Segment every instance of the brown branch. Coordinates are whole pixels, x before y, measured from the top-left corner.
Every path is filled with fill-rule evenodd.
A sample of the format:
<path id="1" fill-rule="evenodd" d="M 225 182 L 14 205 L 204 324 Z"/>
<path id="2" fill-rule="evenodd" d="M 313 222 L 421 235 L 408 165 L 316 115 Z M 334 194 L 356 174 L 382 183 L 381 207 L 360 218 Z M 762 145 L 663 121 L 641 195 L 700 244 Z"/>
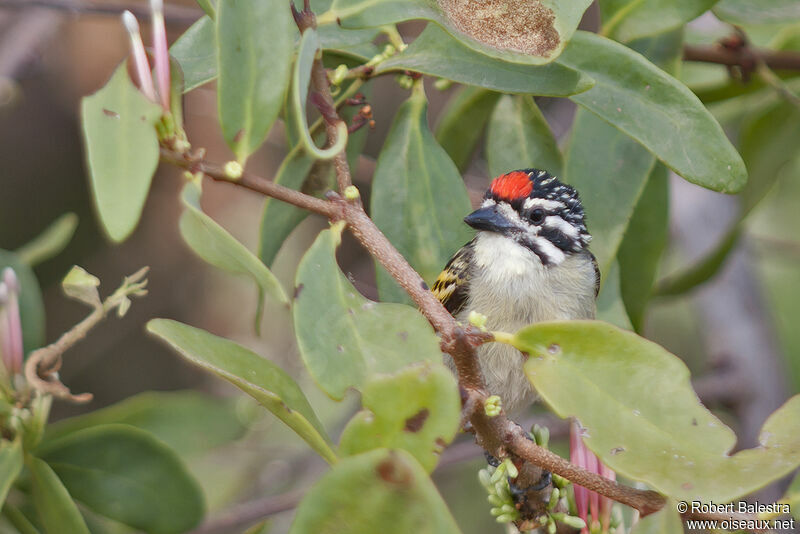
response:
<path id="1" fill-rule="evenodd" d="M 685 45 L 683 51 L 683 59 L 687 61 L 713 63 L 729 66 L 737 66 L 746 71 L 752 71 L 758 63 L 762 62 L 772 69 L 781 70 L 800 70 L 800 53 L 788 51 L 778 51 L 758 49 L 747 46 L 736 49 L 732 49 L 717 45 L 711 46 L 703 46 Z"/>
<path id="2" fill-rule="evenodd" d="M 25 10 L 35 8 L 40 8 L 79 14 L 91 14 L 119 16 L 126 10 L 131 11 L 138 19 L 150 19 L 150 8 L 147 2 L 124 2 L 104 3 L 75 0 L 0 0 L 0 9 L 17 10 Z M 191 7 L 165 3 L 164 8 L 165 19 L 168 23 L 180 26 L 190 26 L 205 14 L 202 10 Z"/>
<path id="3" fill-rule="evenodd" d="M 234 179 L 226 173 L 223 166 L 203 160 L 194 155 L 181 153 L 162 147 L 161 152 L 161 159 L 187 170 L 192 173 L 201 173 L 217 181 L 232 183 L 250 190 L 288 203 L 329 218 L 334 221 L 342 218 L 341 211 L 337 205 L 283 186 L 251 173 L 245 172 L 238 178 Z"/>

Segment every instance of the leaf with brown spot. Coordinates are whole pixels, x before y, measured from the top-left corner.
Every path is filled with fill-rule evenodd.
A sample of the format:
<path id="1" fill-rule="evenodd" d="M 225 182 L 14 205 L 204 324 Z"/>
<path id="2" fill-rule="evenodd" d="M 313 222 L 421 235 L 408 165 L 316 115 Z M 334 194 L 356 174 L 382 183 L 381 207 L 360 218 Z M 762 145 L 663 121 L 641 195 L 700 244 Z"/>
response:
<path id="1" fill-rule="evenodd" d="M 453 374 L 440 363 L 427 362 L 410 366 L 392 375 L 379 376 L 370 381 L 364 389 L 362 399 L 364 409 L 355 415 L 343 431 L 339 448 L 341 455 L 351 455 L 381 447 L 399 448 L 408 451 L 429 471 L 433 470 L 439 458 L 439 453 L 453 438 L 458 428 L 460 413 L 460 401 L 458 389 Z"/>
<path id="2" fill-rule="evenodd" d="M 403 450 L 380 449 L 342 459 L 311 488 L 297 510 L 290 534 L 376 534 L 459 534 L 460 530 L 434 485 L 425 471 L 413 457 Z"/>
<path id="3" fill-rule="evenodd" d="M 415 19 L 428 20 L 435 23 L 468 47 L 479 53 L 508 62 L 532 65 L 545 64 L 557 58 L 576 29 L 591 0 L 485 0 L 478 2 L 471 0 L 370 0 L 334 0 L 330 10 L 317 18 L 320 25 L 337 23 L 346 28 L 375 27 Z"/>

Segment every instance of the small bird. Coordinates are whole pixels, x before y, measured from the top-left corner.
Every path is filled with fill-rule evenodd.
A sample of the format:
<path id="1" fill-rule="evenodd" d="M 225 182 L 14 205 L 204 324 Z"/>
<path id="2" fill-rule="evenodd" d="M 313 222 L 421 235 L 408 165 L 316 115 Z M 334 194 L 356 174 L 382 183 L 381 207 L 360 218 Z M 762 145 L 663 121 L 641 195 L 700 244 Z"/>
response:
<path id="1" fill-rule="evenodd" d="M 456 319 L 466 322 L 469 312 L 475 311 L 487 316 L 486 327 L 490 330 L 513 332 L 531 323 L 552 320 L 594 319 L 596 311 L 596 299 L 600 279 L 596 260 L 587 247 L 591 239 L 585 223 L 584 210 L 576 190 L 543 170 L 525 169 L 507 173 L 494 179 L 486 193 L 481 207 L 463 220 L 477 231 L 475 237 L 454 254 L 433 285 L 432 291 Z M 506 413 L 513 413 L 535 401 L 535 394 L 523 371 L 524 356 L 512 346 L 489 342 L 478 349 L 479 360 L 490 393 L 500 395 Z"/>

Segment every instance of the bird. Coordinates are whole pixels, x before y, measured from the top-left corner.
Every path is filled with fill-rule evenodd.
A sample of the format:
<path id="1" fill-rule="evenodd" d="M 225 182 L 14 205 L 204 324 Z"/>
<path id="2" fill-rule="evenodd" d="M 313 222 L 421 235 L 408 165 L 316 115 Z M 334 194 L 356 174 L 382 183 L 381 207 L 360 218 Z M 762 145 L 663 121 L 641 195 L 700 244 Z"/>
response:
<path id="1" fill-rule="evenodd" d="M 595 319 L 600 276 L 596 259 L 588 248 L 591 238 L 586 225 L 584 209 L 577 191 L 544 170 L 530 168 L 512 171 L 497 177 L 492 181 L 479 208 L 465 217 L 464 222 L 477 231 L 474 237 L 454 254 L 432 286 L 433 293 L 458 321 L 465 322 L 472 311 L 485 315 L 487 330 L 513 332 L 535 322 L 557 320 Z M 478 347 L 478 357 L 489 393 L 500 396 L 504 411 L 513 415 L 534 402 L 537 397 L 523 371 L 525 356 L 512 346 L 501 343 L 488 343 Z M 454 370 L 452 359 L 448 358 L 447 364 Z"/>

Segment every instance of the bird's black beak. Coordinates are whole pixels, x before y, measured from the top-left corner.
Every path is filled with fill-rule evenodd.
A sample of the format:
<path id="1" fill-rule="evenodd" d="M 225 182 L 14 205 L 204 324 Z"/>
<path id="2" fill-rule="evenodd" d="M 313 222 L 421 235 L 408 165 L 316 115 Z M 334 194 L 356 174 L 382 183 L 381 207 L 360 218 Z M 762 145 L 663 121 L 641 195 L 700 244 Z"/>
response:
<path id="1" fill-rule="evenodd" d="M 465 217 L 464 222 L 475 229 L 499 233 L 504 234 L 516 228 L 498 209 L 498 205 L 494 205 L 480 208 Z"/>

